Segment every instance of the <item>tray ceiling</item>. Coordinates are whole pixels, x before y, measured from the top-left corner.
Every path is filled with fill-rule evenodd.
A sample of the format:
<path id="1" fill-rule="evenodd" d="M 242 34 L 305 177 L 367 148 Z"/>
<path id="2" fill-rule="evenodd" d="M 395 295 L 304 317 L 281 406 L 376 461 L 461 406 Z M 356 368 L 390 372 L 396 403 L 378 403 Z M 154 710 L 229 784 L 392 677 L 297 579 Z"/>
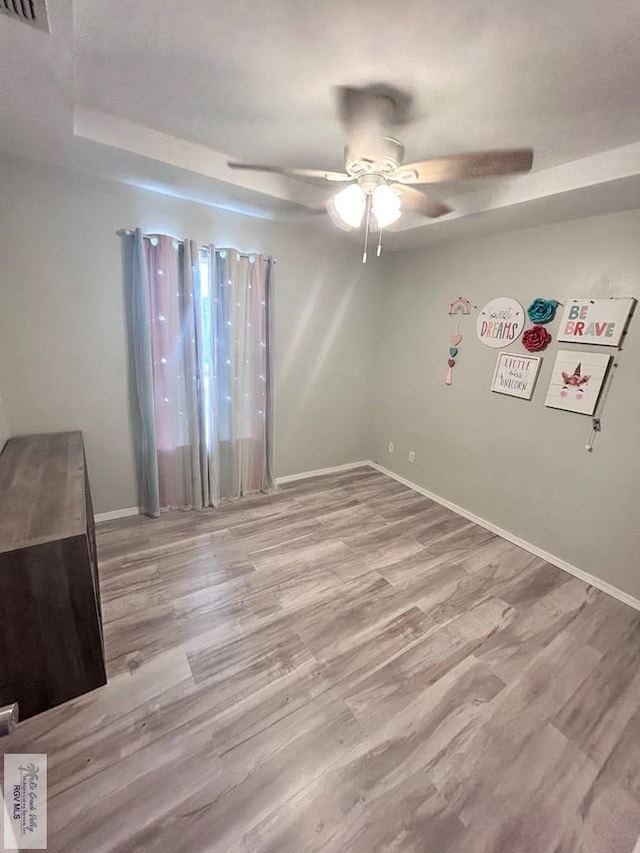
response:
<path id="1" fill-rule="evenodd" d="M 326 189 L 274 176 L 233 172 L 226 167 L 227 158 L 341 169 L 344 134 L 336 114 L 334 88 L 383 82 L 406 92 L 410 100 L 407 122 L 397 130 L 409 160 L 479 149 L 531 146 L 535 149 L 534 171 L 530 175 L 437 187 L 439 195 L 457 209 L 446 221 L 426 222 L 403 215 L 390 236 L 392 249 L 487 229 L 512 227 L 640 205 L 636 190 L 640 173 L 640 62 L 640 5 L 629 0 L 609 4 L 569 0 L 497 4 L 489 0 L 464 0 L 455 4 L 408 2 L 394 6 L 380 0 L 302 3 L 297 0 L 144 3 L 62 0 L 50 6 L 50 35 L 0 17 L 0 151 L 39 159 L 261 216 L 305 217 L 327 197 Z M 330 227 L 323 217 L 314 217 L 319 227 Z"/>

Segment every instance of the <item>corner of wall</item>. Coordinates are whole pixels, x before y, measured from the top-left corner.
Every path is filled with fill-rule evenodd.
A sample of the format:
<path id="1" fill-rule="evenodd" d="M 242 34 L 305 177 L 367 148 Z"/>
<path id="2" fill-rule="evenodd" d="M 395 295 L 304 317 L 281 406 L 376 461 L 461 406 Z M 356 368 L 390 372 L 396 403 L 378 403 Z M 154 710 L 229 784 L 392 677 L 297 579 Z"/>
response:
<path id="1" fill-rule="evenodd" d="M 393 252 L 386 252 L 376 261 L 375 276 L 372 277 L 374 292 L 373 322 L 371 332 L 371 347 L 367 380 L 365 423 L 365 433 L 363 437 L 364 458 L 373 459 L 375 455 L 377 418 L 380 401 L 380 374 L 381 362 L 384 356 L 384 324 L 386 313 L 387 289 L 393 278 L 397 253 Z"/>

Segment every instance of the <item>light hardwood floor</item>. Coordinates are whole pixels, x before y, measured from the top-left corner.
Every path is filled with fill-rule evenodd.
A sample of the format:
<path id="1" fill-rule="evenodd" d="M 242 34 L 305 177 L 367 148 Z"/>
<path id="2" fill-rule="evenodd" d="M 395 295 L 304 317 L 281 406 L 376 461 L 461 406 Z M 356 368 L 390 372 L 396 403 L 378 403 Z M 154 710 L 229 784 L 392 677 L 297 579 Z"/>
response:
<path id="1" fill-rule="evenodd" d="M 99 535 L 109 685 L 22 724 L 13 737 L 0 742 L 5 751 L 49 753 L 49 849 L 60 853 L 242 851 L 413 851 L 443 853 L 630 853 L 640 832 L 640 614 L 369 468 L 290 484 L 272 496 L 261 496 L 200 513 L 172 513 L 157 521 L 138 518 L 102 524 Z"/>

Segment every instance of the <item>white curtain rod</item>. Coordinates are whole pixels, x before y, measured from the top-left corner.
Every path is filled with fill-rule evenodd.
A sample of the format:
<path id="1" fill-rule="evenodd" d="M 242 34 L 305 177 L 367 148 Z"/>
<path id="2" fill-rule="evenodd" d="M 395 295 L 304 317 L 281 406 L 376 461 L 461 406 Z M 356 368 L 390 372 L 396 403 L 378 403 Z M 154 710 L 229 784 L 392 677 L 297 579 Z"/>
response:
<path id="1" fill-rule="evenodd" d="M 120 229 L 115 232 L 120 237 L 133 235 L 135 231 L 131 229 Z M 258 252 L 237 252 L 242 257 L 249 257 L 252 255 L 261 254 Z M 272 264 L 277 264 L 277 259 L 267 256 L 264 260 L 271 260 Z M 180 244 L 184 246 L 184 240 L 174 237 L 170 237 Z M 145 234 L 144 236 L 155 236 L 155 231 L 150 235 Z M 224 246 L 223 245 L 222 249 L 233 248 Z"/>

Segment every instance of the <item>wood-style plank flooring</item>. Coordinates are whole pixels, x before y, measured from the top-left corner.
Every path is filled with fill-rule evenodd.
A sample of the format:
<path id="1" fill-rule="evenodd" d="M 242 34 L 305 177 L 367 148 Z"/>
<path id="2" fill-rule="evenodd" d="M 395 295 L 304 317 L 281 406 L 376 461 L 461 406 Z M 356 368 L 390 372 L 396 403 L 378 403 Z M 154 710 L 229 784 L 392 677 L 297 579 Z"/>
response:
<path id="1" fill-rule="evenodd" d="M 138 517 L 101 525 L 99 540 L 109 685 L 20 725 L 14 736 L 0 743 L 5 751 L 49 753 L 49 850 L 61 853 L 247 851 L 416 851 L 432 853 L 631 853 L 640 831 L 640 614 L 376 472 L 366 468 L 285 485 L 274 496 L 260 496 L 199 513 L 171 513 L 156 522 Z"/>

